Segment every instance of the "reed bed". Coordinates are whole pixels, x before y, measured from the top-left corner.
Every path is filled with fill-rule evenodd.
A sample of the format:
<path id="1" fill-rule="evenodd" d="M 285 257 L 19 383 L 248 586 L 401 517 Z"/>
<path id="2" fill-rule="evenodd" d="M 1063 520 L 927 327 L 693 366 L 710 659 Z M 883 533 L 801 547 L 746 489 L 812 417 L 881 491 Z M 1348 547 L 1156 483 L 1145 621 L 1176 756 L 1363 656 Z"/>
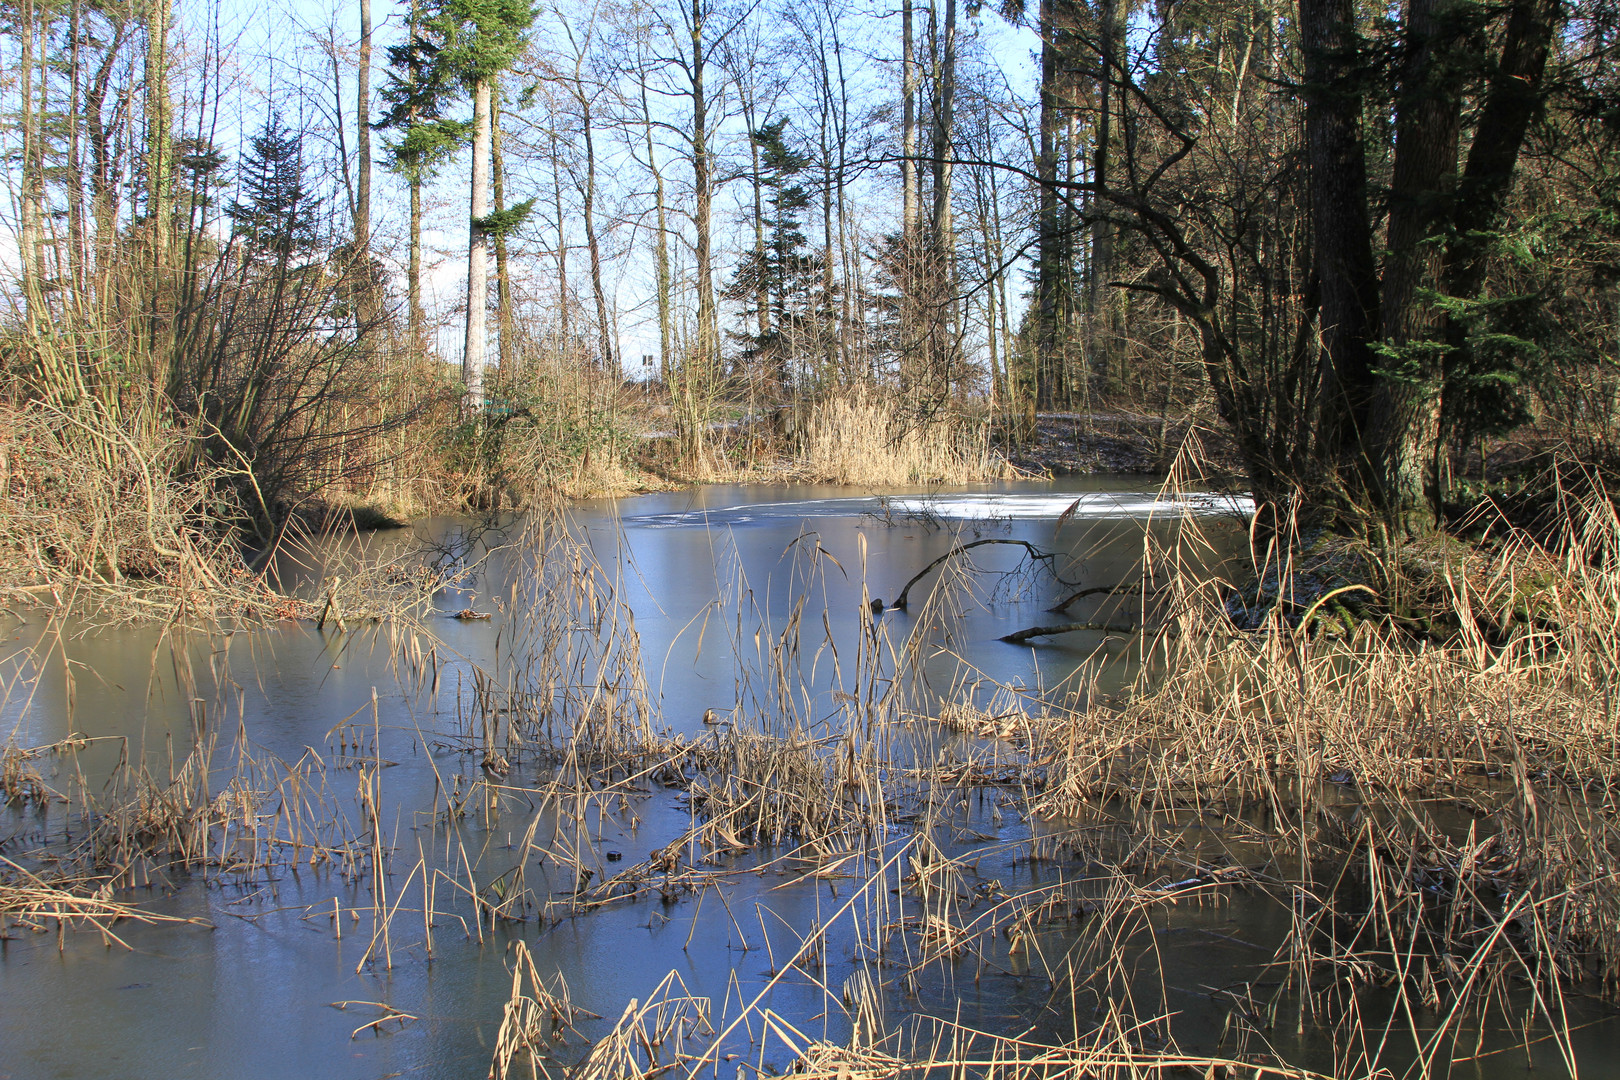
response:
<path id="1" fill-rule="evenodd" d="M 945 416 L 926 419 L 904 416 L 889 398 L 864 393 L 831 396 L 814 405 L 800 466 L 807 478 L 821 482 L 893 487 L 926 483 L 960 483 L 1011 476 L 1012 468 L 991 448 L 989 418 L 978 421 L 963 417 Z"/>

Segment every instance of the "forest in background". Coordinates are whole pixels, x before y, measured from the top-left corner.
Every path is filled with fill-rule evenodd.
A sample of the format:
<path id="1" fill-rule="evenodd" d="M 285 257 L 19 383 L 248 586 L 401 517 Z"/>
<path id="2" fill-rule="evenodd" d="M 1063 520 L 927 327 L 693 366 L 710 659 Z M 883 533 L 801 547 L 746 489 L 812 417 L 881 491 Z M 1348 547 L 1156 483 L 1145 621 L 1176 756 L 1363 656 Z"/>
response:
<path id="1" fill-rule="evenodd" d="M 1140 5 L 1043 0 L 1037 5 L 683 2 L 535 7 L 519 0 L 416 0 L 392 9 L 244 15 L 222 4 L 31 0 L 6 5 L 6 179 L 15 234 L 1 357 L 8 374 L 3 429 L 8 558 L 23 569 L 108 577 L 160 575 L 242 541 L 260 549 L 303 514 L 360 504 L 402 514 L 627 484 L 638 465 L 686 478 L 714 477 L 767 453 L 799 461 L 802 476 L 905 483 L 985 475 L 1002 449 L 1036 437 L 1039 411 L 1204 419 L 1223 428 L 1257 497 L 1315 507 L 1363 535 L 1423 535 L 1482 491 L 1500 440 L 1562 447 L 1599 466 L 1612 459 L 1620 314 L 1615 5 L 1606 0 L 1412 0 L 1395 10 L 1338 0 Z"/>

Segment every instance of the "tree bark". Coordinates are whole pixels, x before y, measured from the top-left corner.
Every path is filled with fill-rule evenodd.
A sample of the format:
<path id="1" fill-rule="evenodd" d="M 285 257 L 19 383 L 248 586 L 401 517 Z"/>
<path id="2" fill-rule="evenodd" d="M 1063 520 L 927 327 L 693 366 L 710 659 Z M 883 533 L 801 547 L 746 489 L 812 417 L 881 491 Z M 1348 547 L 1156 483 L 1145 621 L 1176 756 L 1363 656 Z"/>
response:
<path id="1" fill-rule="evenodd" d="M 913 0 L 902 0 L 902 196 L 902 235 L 908 251 L 915 238 L 918 224 L 919 190 L 917 167 L 917 116 L 916 103 L 918 80 L 915 52 Z"/>
<path id="2" fill-rule="evenodd" d="M 1392 358 L 1384 362 L 1394 369 L 1380 380 L 1368 429 L 1382 487 L 1382 506 L 1392 525 L 1411 533 L 1426 532 L 1438 524 L 1442 493 L 1438 466 L 1442 343 L 1437 340 L 1445 317 L 1431 296 L 1440 287 L 1443 253 L 1438 238 L 1452 210 L 1461 122 L 1461 83 L 1459 67 L 1464 37 L 1458 16 L 1464 0 L 1410 0 L 1406 28 L 1407 54 L 1396 99 L 1395 146 L 1391 185 L 1386 263 L 1380 309 L 1381 337 Z"/>
<path id="3" fill-rule="evenodd" d="M 36 14 L 33 0 L 24 0 L 16 10 L 17 30 L 20 46 L 20 77 L 22 156 L 21 189 L 19 193 L 19 237 L 27 322 L 31 333 L 44 317 L 40 261 L 42 241 L 41 204 L 38 170 L 41 138 L 33 94 L 36 27 Z"/>
<path id="4" fill-rule="evenodd" d="M 654 179 L 656 238 L 655 255 L 656 299 L 660 336 L 659 375 L 667 388 L 669 384 L 670 372 L 672 322 L 671 299 L 671 275 L 669 261 L 665 194 L 663 177 L 656 163 L 653 127 L 648 106 L 646 86 L 644 81 L 641 85 L 641 93 L 649 169 Z"/>
<path id="5" fill-rule="evenodd" d="M 494 249 L 496 269 L 498 360 L 500 370 L 509 380 L 516 372 L 516 334 L 513 313 L 513 305 L 506 238 L 504 233 L 497 233 L 494 238 Z M 505 209 L 505 176 L 501 114 L 499 94 L 494 93 L 491 102 L 491 166 L 493 190 L 493 208 L 498 213 Z"/>
<path id="6" fill-rule="evenodd" d="M 1363 103 L 1358 74 L 1360 61 L 1353 0 L 1299 0 L 1305 67 L 1306 136 L 1309 159 L 1315 265 L 1320 290 L 1319 421 L 1317 456 L 1323 464 L 1350 472 L 1357 491 L 1365 491 L 1371 481 L 1363 440 L 1373 388 L 1371 341 L 1377 327 L 1378 281 L 1368 216 L 1366 159 L 1360 125 Z"/>
<path id="7" fill-rule="evenodd" d="M 1038 21 L 1041 44 L 1039 100 L 1039 144 L 1036 165 L 1039 187 L 1036 217 L 1037 262 L 1036 266 L 1034 388 L 1031 408 L 1050 409 L 1056 403 L 1063 380 L 1063 334 L 1069 289 L 1069 270 L 1063 257 L 1070 246 L 1065 243 L 1059 217 L 1059 197 L 1057 187 L 1057 143 L 1062 124 L 1059 88 L 1059 48 L 1056 9 L 1060 0 L 1041 0 Z"/>
<path id="8" fill-rule="evenodd" d="M 599 239 L 595 227 L 596 175 L 592 111 L 589 100 L 580 92 L 583 139 L 586 155 L 586 181 L 584 193 L 584 220 L 593 294 L 597 314 L 600 351 L 599 364 L 601 371 L 615 373 L 616 362 L 609 307 L 602 279 Z"/>
<path id="9" fill-rule="evenodd" d="M 482 221 L 489 215 L 489 175 L 492 138 L 491 105 L 492 90 L 490 79 L 478 80 L 474 95 L 474 133 L 472 154 L 466 328 L 463 359 L 464 411 L 471 416 L 482 410 L 484 403 L 483 378 L 487 344 L 486 322 L 488 297 L 488 237 Z"/>
<path id="10" fill-rule="evenodd" d="M 169 233 L 172 222 L 172 122 L 168 86 L 168 55 L 167 48 L 172 0 L 149 0 L 146 19 L 148 39 L 145 60 L 145 97 L 147 129 L 145 151 L 146 185 L 146 214 L 151 230 L 152 258 L 154 271 L 167 266 Z"/>
<path id="11" fill-rule="evenodd" d="M 370 0 L 360 0 L 360 34 L 356 102 L 356 121 L 358 161 L 354 231 L 354 239 L 357 257 L 361 259 L 369 282 L 369 250 L 371 230 L 371 204 L 372 166 L 370 108 L 370 77 L 372 46 L 372 26 Z"/>
<path id="12" fill-rule="evenodd" d="M 685 427 L 686 452 L 691 463 L 697 465 L 705 440 L 701 404 L 719 361 L 718 319 L 713 284 L 712 249 L 712 216 L 713 182 L 708 139 L 708 103 L 706 83 L 707 45 L 705 33 L 706 0 L 690 0 L 690 74 L 693 110 L 692 153 L 696 277 L 698 315 L 697 340 L 688 370 L 683 375 L 687 412 Z"/>

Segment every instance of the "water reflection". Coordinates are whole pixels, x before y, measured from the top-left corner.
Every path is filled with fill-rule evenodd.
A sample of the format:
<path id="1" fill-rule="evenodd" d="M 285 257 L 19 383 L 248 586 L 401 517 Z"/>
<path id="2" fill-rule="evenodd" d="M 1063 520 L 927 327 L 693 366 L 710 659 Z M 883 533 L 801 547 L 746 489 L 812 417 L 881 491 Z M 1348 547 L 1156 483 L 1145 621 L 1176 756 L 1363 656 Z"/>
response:
<path id="1" fill-rule="evenodd" d="M 579 1004 L 611 1019 L 672 971 L 718 1004 L 753 998 L 801 934 L 850 902 L 859 878 L 805 878 L 801 866 L 757 863 L 765 851 L 721 859 L 724 889 L 612 905 L 556 921 L 471 923 L 450 882 L 466 867 L 481 888 L 494 888 L 520 867 L 543 895 L 567 899 L 575 879 L 552 858 L 534 859 L 524 837 L 564 835 L 554 808 L 522 792 L 547 770 L 518 756 L 503 801 L 450 822 L 432 813 L 451 792 L 471 792 L 481 777 L 468 708 L 475 684 L 525 625 L 511 577 L 533 570 L 503 555 L 486 561 L 463 521 L 428 522 L 429 537 L 482 573 L 437 597 L 431 639 L 391 625 L 318 632 L 306 624 L 189 640 L 136 629 L 67 640 L 6 704 L 6 730 L 21 746 L 51 743 L 72 733 L 117 737 L 58 763 L 51 782 L 67 787 L 80 769 L 95 789 L 124 752 L 157 763 L 191 731 L 194 691 L 229 745 L 291 763 L 313 752 L 323 763 L 311 776 L 359 824 L 355 795 L 368 761 L 377 766 L 378 830 L 394 853 L 384 889 L 397 898 L 413 889 L 412 866 L 447 876 L 437 925 L 401 917 L 388 943 L 394 966 L 360 963 L 373 942 L 370 881 L 296 860 L 268 871 L 161 876 L 135 899 L 216 926 L 125 926 L 118 931 L 133 949 L 108 948 L 95 933 L 14 935 L 0 946 L 0 1077 L 112 1075 L 376 1077 L 484 1075 L 511 980 L 503 962 L 509 940 L 524 939 L 545 971 L 562 973 Z M 785 633 L 799 600 L 817 621 L 804 633 L 805 716 L 813 738 L 835 738 L 851 665 L 872 634 L 871 598 L 893 599 L 919 570 L 967 539 L 1023 540 L 1059 558 L 1033 567 L 1015 545 L 975 548 L 973 585 L 942 609 L 918 603 L 879 616 L 891 642 L 927 634 L 924 674 L 935 690 L 1056 687 L 1081 678 L 1115 686 L 1134 677 L 1132 640 L 1098 633 L 1073 634 L 1032 648 L 1003 645 L 1001 634 L 1037 621 L 1064 590 L 1139 580 L 1147 538 L 1174 545 L 1186 510 L 1202 516 L 1187 557 L 1215 561 L 1240 546 L 1242 501 L 1196 496 L 1165 502 L 1127 482 L 1095 477 L 1062 485 L 1009 484 L 946 492 L 863 493 L 833 488 L 709 488 L 584 507 L 579 524 L 634 622 L 661 724 L 694 740 L 715 739 L 702 713 L 733 710 L 746 692 L 769 697 L 768 645 Z M 1187 1013 L 1187 1047 L 1212 1050 L 1221 1032 L 1211 993 L 1266 955 L 1290 916 L 1276 904 L 1200 909 L 1153 944 L 1174 968 L 1167 1008 Z M 1042 927 L 1020 955 L 967 956 L 911 983 L 895 1013 L 918 1009 L 1018 1030 L 1065 1031 L 1029 950 L 1065 954 L 1072 930 Z M 950 813 L 951 853 L 982 849 L 971 888 L 1013 891 L 1075 879 L 1089 864 L 1073 851 L 1031 863 L 1027 843 L 1040 828 L 995 795 L 965 792 Z M 678 841 L 694 818 L 684 795 L 649 784 L 637 803 L 601 808 L 583 824 L 598 881 L 614 872 L 607 850 L 635 862 Z M 868 940 L 841 926 L 816 962 L 779 981 L 768 1003 L 815 1037 L 845 1038 L 849 1023 L 831 996 L 870 961 Z M 78 827 L 56 807 L 4 811 L 1 854 L 11 857 Z M 933 760 L 958 738 L 920 720 L 905 724 L 893 761 Z M 416 1019 L 351 1036 L 378 1012 L 364 1003 L 384 1002 Z M 430 657 L 435 686 L 398 677 L 403 655 Z M 889 877 L 867 890 L 874 917 L 914 917 L 888 904 Z M 910 837 L 898 818 L 878 851 L 898 860 Z M 1078 622 L 1121 602 L 1101 596 L 1072 612 Z M 491 614 L 489 622 L 457 622 L 446 615 L 467 606 Z M 352 731 L 363 749 L 340 755 L 336 742 Z M 40 627 L 11 626 L 20 643 Z M 407 536 L 372 538 L 381 550 Z M 303 571 L 319 586 L 318 558 Z"/>

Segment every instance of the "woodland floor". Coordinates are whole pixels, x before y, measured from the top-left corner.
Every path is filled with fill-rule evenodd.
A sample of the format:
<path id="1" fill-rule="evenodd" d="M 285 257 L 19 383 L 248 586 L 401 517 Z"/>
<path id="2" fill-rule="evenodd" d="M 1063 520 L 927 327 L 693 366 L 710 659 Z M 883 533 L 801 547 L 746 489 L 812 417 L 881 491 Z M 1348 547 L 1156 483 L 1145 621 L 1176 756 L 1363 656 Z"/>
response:
<path id="1" fill-rule="evenodd" d="M 1095 412 L 1091 413 L 1040 413 L 1035 440 L 1008 453 L 1013 464 L 1021 468 L 1058 475 L 1106 473 L 1166 474 L 1187 435 L 1189 424 L 1185 419 L 1165 421 L 1159 417 L 1123 412 Z M 1207 457 L 1218 471 L 1238 472 L 1240 464 L 1225 433 L 1200 427 L 1199 434 Z"/>

